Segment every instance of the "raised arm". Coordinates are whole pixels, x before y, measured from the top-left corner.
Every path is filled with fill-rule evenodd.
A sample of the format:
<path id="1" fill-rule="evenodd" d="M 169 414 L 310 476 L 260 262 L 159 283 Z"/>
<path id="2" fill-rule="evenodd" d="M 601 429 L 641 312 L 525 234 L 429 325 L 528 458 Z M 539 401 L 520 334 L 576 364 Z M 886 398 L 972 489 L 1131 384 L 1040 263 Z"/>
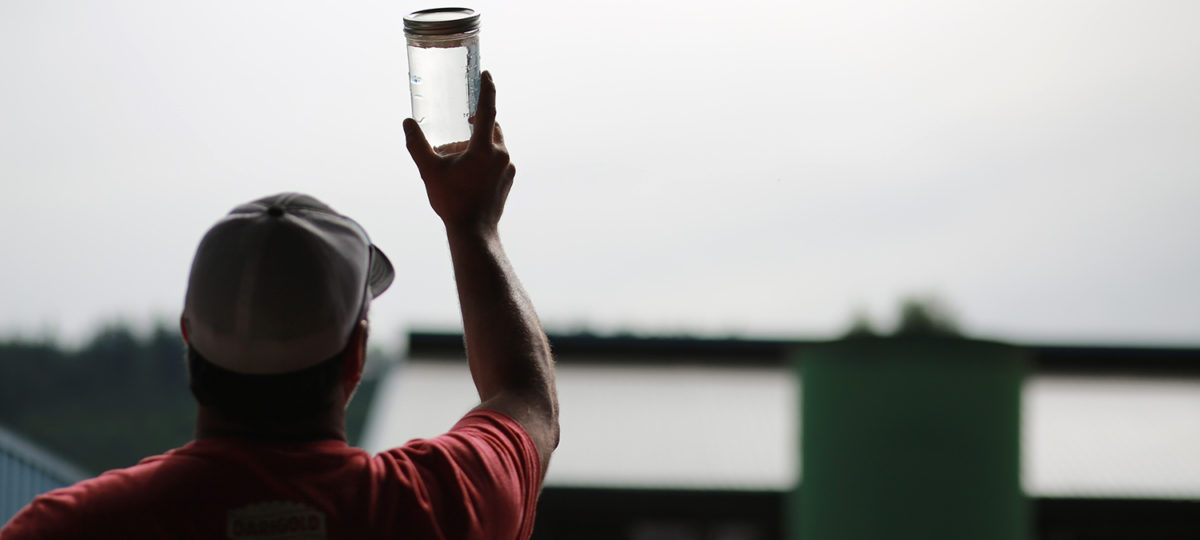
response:
<path id="1" fill-rule="evenodd" d="M 432 149 L 414 119 L 405 119 L 404 126 L 408 149 L 424 181 L 430 204 L 445 224 L 463 318 L 469 366 L 484 409 L 503 412 L 521 423 L 537 445 L 544 470 L 558 441 L 558 411 L 552 354 L 546 337 L 532 305 L 509 262 L 500 241 L 498 225 L 515 173 L 500 128 L 496 123 L 495 88 L 490 73 L 484 71 L 472 138 L 468 142 Z"/>

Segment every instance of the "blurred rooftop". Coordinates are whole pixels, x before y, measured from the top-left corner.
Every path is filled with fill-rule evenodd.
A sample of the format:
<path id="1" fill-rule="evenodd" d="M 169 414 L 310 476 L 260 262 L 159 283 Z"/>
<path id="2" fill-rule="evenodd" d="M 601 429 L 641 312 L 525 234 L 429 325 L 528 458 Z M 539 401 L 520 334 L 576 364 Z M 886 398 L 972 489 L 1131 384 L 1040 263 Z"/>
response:
<path id="1" fill-rule="evenodd" d="M 756 340 L 572 335 L 550 337 L 556 354 L 563 440 L 547 478 L 548 487 L 646 488 L 704 490 L 789 490 L 801 481 L 798 446 L 800 377 L 789 367 L 792 351 L 817 341 Z M 1200 350 L 1184 348 L 1053 346 L 1028 345 L 1033 369 L 1023 388 L 1023 485 L 1031 496 L 1200 499 L 1200 421 Z M 443 432 L 478 401 L 467 368 L 460 334 L 415 332 L 409 335 L 408 355 L 382 380 L 362 443 L 371 452 Z"/>

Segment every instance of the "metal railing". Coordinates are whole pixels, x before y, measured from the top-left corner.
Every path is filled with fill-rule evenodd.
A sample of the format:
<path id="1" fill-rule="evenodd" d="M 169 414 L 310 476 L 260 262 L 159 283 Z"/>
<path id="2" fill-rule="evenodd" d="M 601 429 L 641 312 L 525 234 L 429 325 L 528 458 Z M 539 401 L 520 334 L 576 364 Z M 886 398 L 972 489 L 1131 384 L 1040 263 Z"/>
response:
<path id="1" fill-rule="evenodd" d="M 9 430 L 0 426 L 0 525 L 8 522 L 12 517 L 37 496 L 57 488 L 70 485 L 91 475 L 60 459 Z"/>

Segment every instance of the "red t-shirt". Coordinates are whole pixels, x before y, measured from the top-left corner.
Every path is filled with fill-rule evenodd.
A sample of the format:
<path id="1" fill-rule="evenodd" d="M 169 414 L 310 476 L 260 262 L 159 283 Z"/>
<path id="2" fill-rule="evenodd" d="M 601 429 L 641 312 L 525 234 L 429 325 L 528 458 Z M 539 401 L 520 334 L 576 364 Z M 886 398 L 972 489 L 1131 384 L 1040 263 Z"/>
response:
<path id="1" fill-rule="evenodd" d="M 301 443 L 259 443 L 230 439 L 200 439 L 129 468 L 110 471 L 92 479 L 37 497 L 0 531 L 0 540 L 67 538 L 175 538 L 258 540 L 307 540 L 389 538 L 420 539 L 526 539 L 531 535 L 542 474 L 539 455 L 530 437 L 516 421 L 495 411 L 472 411 L 448 432 L 433 439 L 417 440 L 374 456 L 334 439 Z"/>

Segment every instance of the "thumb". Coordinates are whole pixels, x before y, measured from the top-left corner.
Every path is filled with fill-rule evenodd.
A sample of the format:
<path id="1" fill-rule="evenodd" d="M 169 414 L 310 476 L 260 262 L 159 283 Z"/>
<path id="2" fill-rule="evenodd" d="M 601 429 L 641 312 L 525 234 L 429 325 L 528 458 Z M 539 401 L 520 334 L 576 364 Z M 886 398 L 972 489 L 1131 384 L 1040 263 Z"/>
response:
<path id="1" fill-rule="evenodd" d="M 403 120 L 403 127 L 406 138 L 406 147 L 415 164 L 423 174 L 438 157 L 428 142 L 417 122 L 410 118 Z"/>

